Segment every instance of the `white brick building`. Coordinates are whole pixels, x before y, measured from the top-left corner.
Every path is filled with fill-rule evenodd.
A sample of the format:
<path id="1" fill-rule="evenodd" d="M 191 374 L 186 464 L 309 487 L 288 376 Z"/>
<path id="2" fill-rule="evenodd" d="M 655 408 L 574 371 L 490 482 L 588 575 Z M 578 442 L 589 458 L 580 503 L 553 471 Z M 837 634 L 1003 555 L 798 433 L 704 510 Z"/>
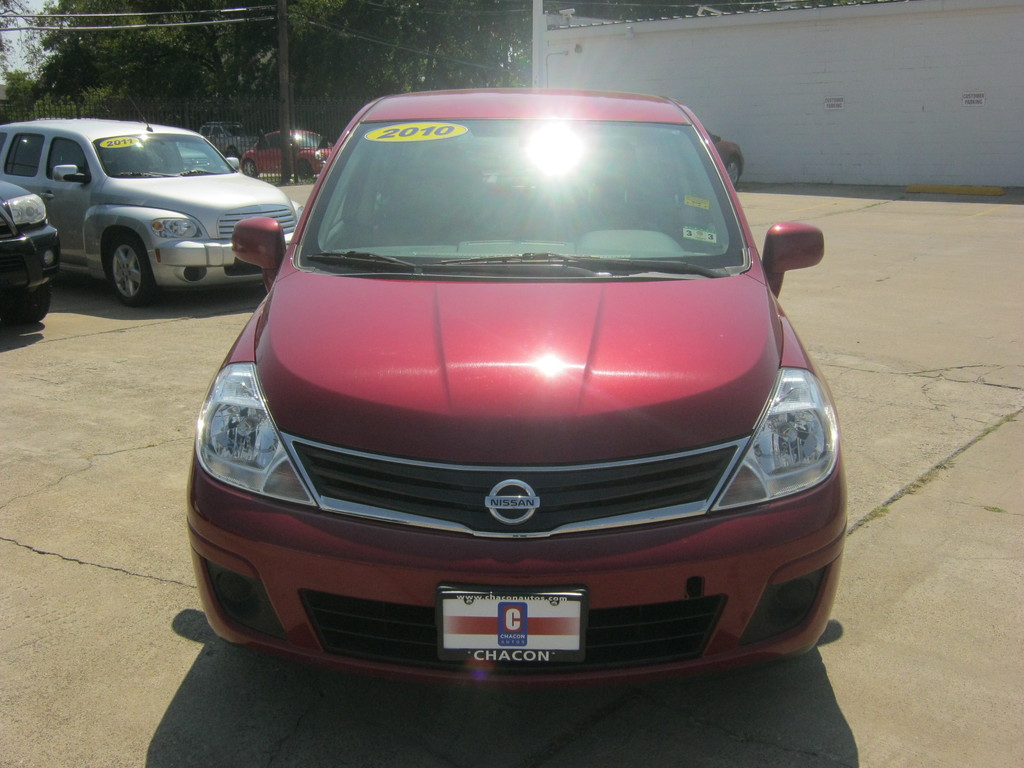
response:
<path id="1" fill-rule="evenodd" d="M 547 32 L 544 76 L 549 87 L 595 88 L 667 95 L 690 105 L 708 129 L 740 143 L 746 157 L 744 180 L 778 182 L 1024 186 L 1024 0 L 917 0 L 902 2 L 712 16 L 645 22 L 625 22 L 552 29 Z"/>

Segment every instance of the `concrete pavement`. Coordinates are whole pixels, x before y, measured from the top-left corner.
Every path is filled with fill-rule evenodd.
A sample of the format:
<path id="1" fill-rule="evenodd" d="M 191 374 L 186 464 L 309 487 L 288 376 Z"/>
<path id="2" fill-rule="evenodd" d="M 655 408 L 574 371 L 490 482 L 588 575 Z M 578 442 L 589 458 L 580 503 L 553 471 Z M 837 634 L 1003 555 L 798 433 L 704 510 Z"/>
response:
<path id="1" fill-rule="evenodd" d="M 184 486 L 196 413 L 210 378 L 260 295 L 257 290 L 171 295 L 154 309 L 122 309 L 98 282 L 62 278 L 51 315 L 40 326 L 0 331 L 0 766 L 227 766 L 381 766 L 527 768 L 602 766 L 1015 766 L 1024 764 L 1020 719 L 1024 697 L 1022 556 L 1024 552 L 1024 442 L 1023 261 L 1024 194 L 982 199 L 912 195 L 888 188 L 744 187 L 744 206 L 758 239 L 775 220 L 805 220 L 823 228 L 828 250 L 822 266 L 788 276 L 781 300 L 831 384 L 839 407 L 849 479 L 851 528 L 833 621 L 817 649 L 796 660 L 726 675 L 637 687 L 524 693 L 410 685 L 336 674 L 250 654 L 216 640 L 200 612 L 183 527 Z"/>

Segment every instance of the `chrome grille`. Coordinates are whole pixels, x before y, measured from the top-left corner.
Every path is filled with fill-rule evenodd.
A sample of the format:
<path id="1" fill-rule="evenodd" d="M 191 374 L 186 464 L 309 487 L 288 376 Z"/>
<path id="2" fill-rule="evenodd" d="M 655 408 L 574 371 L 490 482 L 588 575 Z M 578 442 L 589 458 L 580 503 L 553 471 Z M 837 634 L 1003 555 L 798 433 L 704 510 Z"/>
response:
<path id="1" fill-rule="evenodd" d="M 292 438 L 288 440 L 322 507 L 335 512 L 402 523 L 494 536 L 538 536 L 668 520 L 705 513 L 739 455 L 740 441 L 691 452 L 642 459 L 571 466 L 506 466 L 486 467 L 413 461 L 362 453 Z M 529 520 L 514 526 L 497 521 L 485 507 L 485 499 L 496 485 L 511 478 L 528 484 L 540 499 L 539 509 Z"/>
<path id="2" fill-rule="evenodd" d="M 241 220 L 254 217 L 270 217 L 279 222 L 286 234 L 293 232 L 296 225 L 296 217 L 293 208 L 289 206 L 258 205 L 249 206 L 222 214 L 218 221 L 218 239 L 230 239 L 236 224 Z"/>

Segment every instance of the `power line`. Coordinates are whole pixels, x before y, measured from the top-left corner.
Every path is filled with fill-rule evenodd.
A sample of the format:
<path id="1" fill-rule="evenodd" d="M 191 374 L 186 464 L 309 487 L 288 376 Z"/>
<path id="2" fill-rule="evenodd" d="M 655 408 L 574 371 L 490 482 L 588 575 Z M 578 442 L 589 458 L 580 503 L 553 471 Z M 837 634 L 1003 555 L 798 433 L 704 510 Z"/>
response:
<path id="1" fill-rule="evenodd" d="M 270 5 L 260 5 L 221 9 L 183 11 L 117 12 L 54 14 L 6 14 L 1 17 L 6 21 L 16 20 L 34 23 L 0 28 L 0 32 L 89 31 L 112 31 L 151 28 L 165 28 L 207 26 L 274 20 L 276 16 L 254 16 L 227 19 L 219 18 L 190 21 L 149 21 L 133 24 L 74 25 L 64 24 L 57 25 L 53 22 L 68 22 L 87 19 L 158 17 L 171 17 L 212 15 L 221 16 L 227 14 L 267 12 L 275 8 Z"/>
<path id="2" fill-rule="evenodd" d="M 186 22 L 149 22 L 131 25 L 73 26 L 25 26 L 0 28 L 0 32 L 11 32 L 26 31 L 30 32 L 43 31 L 64 31 L 68 32 L 91 31 L 112 31 L 142 29 L 210 26 L 274 20 L 273 15 L 263 17 L 253 17 L 242 19 L 232 19 Z"/>
<path id="3" fill-rule="evenodd" d="M 206 9 L 171 11 L 139 11 L 80 13 L 40 13 L 36 14 L 20 13 L 3 14 L 3 18 L 32 19 L 71 19 L 88 18 L 121 17 L 163 16 L 210 14 L 222 14 L 272 10 L 276 7 L 272 5 L 260 5 L 256 6 L 247 6 L 223 9 Z"/>

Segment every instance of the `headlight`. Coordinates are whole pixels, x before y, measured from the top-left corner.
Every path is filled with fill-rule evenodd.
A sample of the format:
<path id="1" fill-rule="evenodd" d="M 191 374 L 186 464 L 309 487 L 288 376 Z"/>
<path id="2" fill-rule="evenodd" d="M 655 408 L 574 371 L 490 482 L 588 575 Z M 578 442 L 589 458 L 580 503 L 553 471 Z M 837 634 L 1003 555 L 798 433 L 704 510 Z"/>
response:
<path id="1" fill-rule="evenodd" d="M 198 226 L 190 219 L 182 218 L 162 218 L 151 221 L 151 228 L 153 232 L 157 237 L 177 239 L 194 237 L 198 234 L 199 230 Z"/>
<path id="2" fill-rule="evenodd" d="M 745 455 L 715 507 L 722 509 L 769 500 L 802 491 L 824 480 L 836 465 L 838 446 L 838 430 L 834 410 L 820 383 L 810 372 L 802 369 L 783 369 L 768 406 L 752 438 Z"/>
<path id="3" fill-rule="evenodd" d="M 38 195 L 30 194 L 9 199 L 8 202 L 15 224 L 20 226 L 40 223 L 46 219 L 46 209 L 43 201 Z"/>
<path id="4" fill-rule="evenodd" d="M 197 455 L 203 467 L 213 476 L 231 485 L 260 494 L 312 505 L 312 500 L 289 458 L 260 391 L 254 365 L 243 363 L 228 365 L 219 373 L 203 406 L 197 426 Z"/>

